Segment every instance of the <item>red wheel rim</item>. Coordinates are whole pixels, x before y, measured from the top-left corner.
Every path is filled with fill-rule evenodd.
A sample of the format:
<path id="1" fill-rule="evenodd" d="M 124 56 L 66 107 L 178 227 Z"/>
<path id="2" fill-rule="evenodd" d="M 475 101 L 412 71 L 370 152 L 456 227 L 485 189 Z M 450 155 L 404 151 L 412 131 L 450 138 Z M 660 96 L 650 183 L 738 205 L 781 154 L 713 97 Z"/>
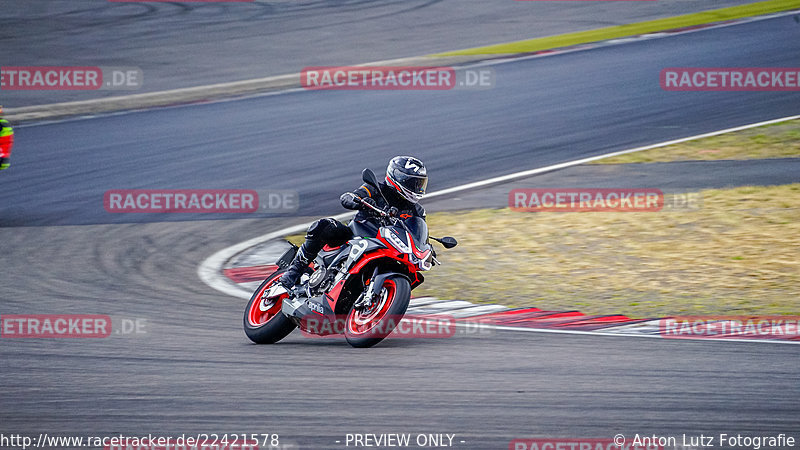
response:
<path id="1" fill-rule="evenodd" d="M 361 311 L 351 310 L 348 316 L 347 323 L 348 331 L 353 334 L 365 334 L 371 331 L 386 315 L 393 301 L 396 291 L 396 283 L 392 280 L 388 279 L 384 283 L 379 295 L 380 299 L 373 307 L 366 311 Z"/>
<path id="2" fill-rule="evenodd" d="M 281 311 L 282 303 L 283 299 L 288 298 L 288 293 L 265 300 L 263 297 L 266 291 L 274 285 L 278 281 L 280 277 L 276 276 L 269 282 L 264 285 L 258 292 L 257 299 L 253 301 L 248 312 L 248 321 L 252 327 L 257 327 L 265 324 Z"/>

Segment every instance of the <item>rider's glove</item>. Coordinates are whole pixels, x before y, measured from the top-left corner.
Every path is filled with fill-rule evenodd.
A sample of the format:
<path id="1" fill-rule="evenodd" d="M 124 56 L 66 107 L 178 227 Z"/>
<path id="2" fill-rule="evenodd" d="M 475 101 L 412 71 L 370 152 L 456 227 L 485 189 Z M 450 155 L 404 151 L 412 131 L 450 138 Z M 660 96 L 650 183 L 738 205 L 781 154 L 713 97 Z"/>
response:
<path id="1" fill-rule="evenodd" d="M 0 157 L 0 170 L 2 170 L 6 169 L 10 166 L 10 162 L 8 158 L 4 158 Z"/>
<path id="2" fill-rule="evenodd" d="M 368 204 L 373 207 L 376 207 L 376 202 L 371 198 L 367 197 L 362 199 L 362 202 Z M 369 210 L 371 211 L 372 209 L 362 204 L 361 207 L 362 210 Z"/>
<path id="3" fill-rule="evenodd" d="M 389 208 L 388 213 L 390 216 L 391 217 L 397 217 L 399 214 L 399 209 L 393 206 Z"/>
<path id="4" fill-rule="evenodd" d="M 345 192 L 340 198 L 342 206 L 348 209 L 355 210 L 360 209 L 362 206 L 357 197 L 354 193 L 350 192 Z"/>

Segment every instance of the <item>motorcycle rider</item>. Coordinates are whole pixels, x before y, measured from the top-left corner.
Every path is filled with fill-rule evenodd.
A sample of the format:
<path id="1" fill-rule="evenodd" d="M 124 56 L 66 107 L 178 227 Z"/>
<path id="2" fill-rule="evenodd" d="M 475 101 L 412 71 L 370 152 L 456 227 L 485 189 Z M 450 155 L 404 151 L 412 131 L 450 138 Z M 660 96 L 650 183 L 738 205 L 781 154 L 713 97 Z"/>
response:
<path id="1" fill-rule="evenodd" d="M 425 219 L 425 210 L 418 202 L 424 196 L 428 180 L 426 168 L 420 159 L 409 156 L 396 156 L 390 160 L 386 170 L 385 180 L 377 186 L 365 183 L 355 190 L 341 195 L 340 202 L 344 208 L 359 211 L 353 220 L 359 224 L 377 230 L 376 212 L 362 203 L 367 203 L 382 210 L 390 210 L 395 216 L 406 219 L 415 216 Z M 285 273 L 280 278 L 279 282 L 287 291 L 291 291 L 301 276 L 325 245 L 335 248 L 344 244 L 354 236 L 351 228 L 332 218 L 324 218 L 315 222 L 308 228 L 305 240 Z"/>
<path id="2" fill-rule="evenodd" d="M 0 105 L 0 170 L 6 169 L 11 165 L 9 160 L 14 142 L 14 132 L 8 121 L 3 118 L 3 109 Z"/>

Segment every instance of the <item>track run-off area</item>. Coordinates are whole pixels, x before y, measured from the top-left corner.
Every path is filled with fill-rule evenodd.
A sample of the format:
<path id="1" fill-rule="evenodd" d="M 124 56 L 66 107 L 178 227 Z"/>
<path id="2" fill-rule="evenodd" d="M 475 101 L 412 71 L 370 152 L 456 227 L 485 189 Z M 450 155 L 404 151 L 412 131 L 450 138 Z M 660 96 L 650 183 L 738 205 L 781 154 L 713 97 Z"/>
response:
<path id="1" fill-rule="evenodd" d="M 515 439 L 538 437 L 610 439 L 618 434 L 626 436 L 798 435 L 798 346 L 731 342 L 668 340 L 494 330 L 489 334 L 463 334 L 450 339 L 388 340 L 365 352 L 336 339 L 311 339 L 295 333 L 277 346 L 252 346 L 241 331 L 242 300 L 209 288 L 197 275 L 198 266 L 216 252 L 252 238 L 340 212 L 337 195 L 358 185 L 362 167 L 380 168 L 395 154 L 414 153 L 427 163 L 433 192 L 519 172 L 799 114 L 800 98 L 796 92 L 666 92 L 659 85 L 659 72 L 666 67 L 795 67 L 800 58 L 800 27 L 791 15 L 665 37 L 543 57 L 500 61 L 490 65 L 497 79 L 493 89 L 434 92 L 394 91 L 298 91 L 233 100 L 19 126 L 12 169 L 0 175 L 0 249 L 2 314 L 105 314 L 114 319 L 114 331 L 105 339 L 0 339 L 4 395 L 0 396 L 0 434 L 124 436 L 241 433 L 278 434 L 282 445 L 311 449 L 346 448 L 347 434 L 405 433 L 453 436 L 452 448 L 505 449 Z M 296 213 L 280 215 L 111 214 L 103 207 L 103 193 L 113 189 L 268 189 L 297 191 L 301 203 Z M 138 332 L 122 325 L 140 323 Z"/>

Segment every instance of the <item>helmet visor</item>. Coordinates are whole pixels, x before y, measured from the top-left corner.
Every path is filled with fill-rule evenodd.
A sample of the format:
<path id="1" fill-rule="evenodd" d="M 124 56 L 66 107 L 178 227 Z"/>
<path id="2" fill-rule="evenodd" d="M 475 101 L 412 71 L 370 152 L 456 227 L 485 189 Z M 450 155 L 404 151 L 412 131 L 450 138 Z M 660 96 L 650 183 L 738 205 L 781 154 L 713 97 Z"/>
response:
<path id="1" fill-rule="evenodd" d="M 395 169 L 392 174 L 392 177 L 395 182 L 404 189 L 416 196 L 421 196 L 425 194 L 427 186 L 428 180 L 427 176 L 419 176 L 407 174 L 399 170 Z"/>

